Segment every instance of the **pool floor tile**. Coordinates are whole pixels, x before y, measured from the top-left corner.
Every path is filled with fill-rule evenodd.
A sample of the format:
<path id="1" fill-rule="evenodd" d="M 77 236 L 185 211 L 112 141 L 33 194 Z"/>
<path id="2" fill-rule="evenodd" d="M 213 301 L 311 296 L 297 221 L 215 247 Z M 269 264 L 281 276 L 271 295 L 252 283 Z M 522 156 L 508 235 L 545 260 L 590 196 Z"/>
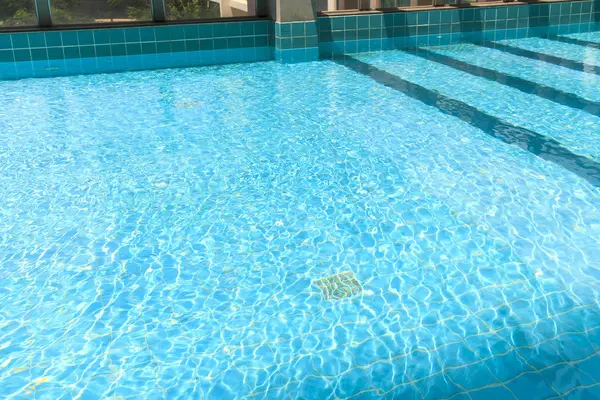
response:
<path id="1" fill-rule="evenodd" d="M 531 373 L 527 373 L 512 381 L 505 385 L 516 395 L 518 399 L 525 400 L 540 400 L 560 395 L 555 391 L 552 388 L 539 372 L 532 372 Z"/>

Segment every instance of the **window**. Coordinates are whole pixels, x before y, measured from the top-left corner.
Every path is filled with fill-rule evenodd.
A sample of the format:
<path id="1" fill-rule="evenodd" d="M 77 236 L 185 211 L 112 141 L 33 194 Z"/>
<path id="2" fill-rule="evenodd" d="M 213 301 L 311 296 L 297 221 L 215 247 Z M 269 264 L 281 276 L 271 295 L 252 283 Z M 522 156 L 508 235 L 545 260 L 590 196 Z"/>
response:
<path id="1" fill-rule="evenodd" d="M 52 19 L 53 23 L 58 25 L 65 24 L 81 24 L 100 23 L 123 22 L 152 21 L 152 16 L 150 0 L 51 0 L 51 5 Z"/>
<path id="2" fill-rule="evenodd" d="M 25 26 L 37 25 L 37 18 L 35 12 L 34 0 L 0 0 L 0 28 L 4 27 Z"/>
<path id="3" fill-rule="evenodd" d="M 167 19 L 172 20 L 186 20 L 229 17 L 252 16 L 256 15 L 255 10 L 256 0 L 164 0 L 167 14 Z"/>

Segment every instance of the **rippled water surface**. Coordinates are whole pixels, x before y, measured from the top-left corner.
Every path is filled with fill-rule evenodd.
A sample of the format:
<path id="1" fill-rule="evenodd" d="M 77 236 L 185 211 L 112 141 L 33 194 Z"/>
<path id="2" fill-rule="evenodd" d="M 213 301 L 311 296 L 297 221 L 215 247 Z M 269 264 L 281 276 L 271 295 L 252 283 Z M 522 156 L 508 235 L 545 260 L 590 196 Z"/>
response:
<path id="1" fill-rule="evenodd" d="M 297 65 L 269 63 L 0 82 L 0 397 L 49 399 L 68 398 L 325 399 L 329 398 L 464 399 L 600 398 L 600 120 L 595 108 L 600 97 L 597 75 L 492 49 L 463 45 L 412 53 L 393 51 Z M 528 49 L 600 65 L 600 51 L 543 38 L 510 43 Z M 496 71 L 492 77 L 450 63 L 450 59 Z M 534 84 L 526 86 L 505 76 L 516 77 Z M 573 45 L 586 53 L 567 52 Z M 433 62 L 432 53 L 447 57 Z"/>

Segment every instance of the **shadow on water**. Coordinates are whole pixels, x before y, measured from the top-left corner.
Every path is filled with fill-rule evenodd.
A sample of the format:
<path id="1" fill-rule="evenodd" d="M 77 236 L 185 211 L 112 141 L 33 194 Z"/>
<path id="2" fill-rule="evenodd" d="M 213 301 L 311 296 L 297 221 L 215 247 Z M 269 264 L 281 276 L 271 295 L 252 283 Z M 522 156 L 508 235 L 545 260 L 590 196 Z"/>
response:
<path id="1" fill-rule="evenodd" d="M 588 100 L 571 93 L 566 92 L 547 86 L 533 82 L 514 76 L 503 73 L 495 70 L 473 65 L 448 56 L 424 49 L 414 52 L 414 54 L 429 61 L 431 61 L 480 77 L 509 86 L 522 92 L 535 95 L 568 107 L 582 110 L 596 116 L 600 114 L 600 103 Z"/>
<path id="2" fill-rule="evenodd" d="M 476 108 L 462 102 L 430 90 L 352 57 L 347 56 L 333 59 L 335 62 L 353 71 L 368 77 L 378 83 L 402 93 L 425 104 L 436 108 L 442 113 L 459 118 L 484 132 L 488 135 L 509 144 L 517 146 L 547 161 L 557 164 L 584 179 L 596 187 L 600 187 L 600 163 L 581 155 L 575 154 L 555 140 L 530 130 L 516 126 L 487 114 Z"/>

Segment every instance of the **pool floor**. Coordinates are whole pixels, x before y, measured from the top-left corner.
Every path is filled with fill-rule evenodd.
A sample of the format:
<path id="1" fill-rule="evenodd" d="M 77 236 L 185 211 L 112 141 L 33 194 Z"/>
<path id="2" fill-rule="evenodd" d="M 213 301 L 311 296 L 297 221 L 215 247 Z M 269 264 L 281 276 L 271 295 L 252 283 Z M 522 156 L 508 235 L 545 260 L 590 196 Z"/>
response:
<path id="1" fill-rule="evenodd" d="M 92 398 L 197 399 L 600 399 L 600 49 L 598 32 L 560 36 L 353 55 L 334 60 L 300 64 L 263 63 L 0 82 L 0 310 L 0 397 L 48 399 Z"/>

